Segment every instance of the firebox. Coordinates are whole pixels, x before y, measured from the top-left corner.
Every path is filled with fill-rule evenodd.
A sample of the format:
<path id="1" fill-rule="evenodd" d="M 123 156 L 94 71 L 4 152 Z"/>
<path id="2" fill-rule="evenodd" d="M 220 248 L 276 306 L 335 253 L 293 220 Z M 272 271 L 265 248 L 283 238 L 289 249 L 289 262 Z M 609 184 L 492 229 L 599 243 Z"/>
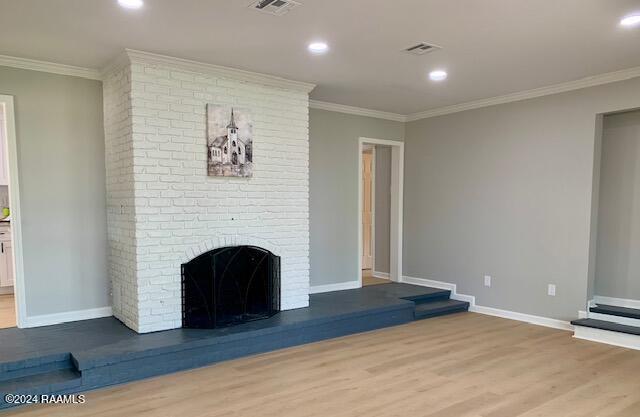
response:
<path id="1" fill-rule="evenodd" d="M 224 327 L 270 317 L 280 311 L 280 257 L 262 248 L 251 246 L 235 246 L 215 249 L 204 253 L 182 265 L 182 325 L 186 328 L 211 328 Z"/>

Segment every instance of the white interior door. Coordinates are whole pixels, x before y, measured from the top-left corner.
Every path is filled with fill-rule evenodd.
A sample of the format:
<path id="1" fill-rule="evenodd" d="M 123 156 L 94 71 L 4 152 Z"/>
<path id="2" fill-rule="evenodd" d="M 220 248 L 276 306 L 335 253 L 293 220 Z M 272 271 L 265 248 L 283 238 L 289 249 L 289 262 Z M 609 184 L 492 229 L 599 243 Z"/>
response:
<path id="1" fill-rule="evenodd" d="M 372 269 L 372 242 L 372 223 L 373 219 L 372 210 L 373 204 L 372 197 L 373 193 L 372 186 L 373 152 L 369 151 L 365 151 L 362 156 L 363 163 L 362 182 L 363 198 L 362 229 L 363 231 L 362 236 L 363 242 L 362 246 L 363 250 L 362 257 L 362 269 Z"/>

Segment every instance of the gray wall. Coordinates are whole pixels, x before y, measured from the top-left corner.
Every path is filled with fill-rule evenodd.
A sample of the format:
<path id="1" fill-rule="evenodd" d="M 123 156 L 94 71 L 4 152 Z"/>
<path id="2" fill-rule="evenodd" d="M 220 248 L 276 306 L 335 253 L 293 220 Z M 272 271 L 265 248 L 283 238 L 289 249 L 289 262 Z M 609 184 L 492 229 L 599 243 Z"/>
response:
<path id="1" fill-rule="evenodd" d="M 390 269 L 390 214 L 391 170 L 391 147 L 379 145 L 376 145 L 375 172 L 375 236 L 374 269 L 376 272 L 389 273 Z"/>
<path id="2" fill-rule="evenodd" d="M 596 114 L 640 107 L 640 78 L 533 99 L 411 122 L 405 128 L 404 275 L 456 283 L 460 293 L 475 295 L 477 304 L 566 320 L 574 318 L 587 302 L 593 176 L 596 129 Z M 547 283 L 557 284 L 557 297 L 547 296 Z M 493 276 L 493 287 L 482 286 L 485 273 Z"/>
<path id="3" fill-rule="evenodd" d="M 603 128 L 597 244 L 595 288 L 595 295 L 640 300 L 640 125 L 640 111 L 605 116 Z"/>
<path id="4" fill-rule="evenodd" d="M 309 131 L 310 137 L 310 257 L 311 262 L 310 285 L 315 286 L 354 281 L 358 279 L 357 264 L 358 256 L 357 216 L 358 204 L 358 137 L 365 137 L 394 140 L 404 140 L 404 123 L 314 109 L 310 109 Z"/>
<path id="5" fill-rule="evenodd" d="M 15 106 L 22 219 L 27 315 L 31 316 L 110 306 L 106 260 L 105 172 L 101 82 L 72 77 L 4 67 L 0 67 L 0 94 L 14 95 Z"/>

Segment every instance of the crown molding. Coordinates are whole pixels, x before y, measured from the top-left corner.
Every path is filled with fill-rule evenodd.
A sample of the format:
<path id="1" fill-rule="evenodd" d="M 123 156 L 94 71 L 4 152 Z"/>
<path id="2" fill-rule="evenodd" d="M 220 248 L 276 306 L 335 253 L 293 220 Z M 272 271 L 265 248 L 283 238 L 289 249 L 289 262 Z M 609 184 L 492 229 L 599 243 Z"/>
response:
<path id="1" fill-rule="evenodd" d="M 475 109 L 556 94 L 640 77 L 640 66 L 598 75 L 567 82 L 519 92 L 442 107 L 432 109 L 421 112 L 406 115 L 343 105 L 314 100 L 310 100 L 310 107 L 320 109 L 344 113 L 371 117 L 402 122 L 409 122 Z"/>
<path id="2" fill-rule="evenodd" d="M 157 64 L 169 66 L 176 69 L 185 71 L 216 75 L 222 77 L 228 78 L 280 88 L 308 93 L 315 88 L 315 84 L 291 80 L 275 76 L 227 67 L 179 58 L 131 49 L 124 49 L 131 63 L 142 62 L 149 64 Z"/>
<path id="3" fill-rule="evenodd" d="M 467 102 L 433 109 L 417 113 L 406 115 L 406 121 L 413 121 L 480 108 L 485 107 L 519 101 L 581 89 L 640 77 L 640 66 L 631 68 L 584 78 L 577 80 L 557 84 L 495 97 Z"/>
<path id="4" fill-rule="evenodd" d="M 342 113 L 376 118 L 400 122 L 407 122 L 407 116 L 400 114 L 375 110 L 326 102 L 315 100 L 309 100 L 309 107 L 311 108 L 324 110 Z"/>
<path id="5" fill-rule="evenodd" d="M 104 74 L 126 62 L 141 61 L 167 65 L 189 71 L 214 74 L 225 77 L 239 79 L 250 82 L 309 93 L 315 88 L 315 84 L 290 80 L 279 77 L 173 57 L 125 48 L 123 53 L 118 55 L 111 63 L 101 70 L 5 55 L 0 55 L 0 66 L 10 67 L 84 78 L 102 81 Z M 576 90 L 640 77 L 640 66 L 627 69 L 611 72 L 553 85 L 504 95 L 446 106 L 406 115 L 315 100 L 309 100 L 309 107 L 318 109 L 401 122 L 408 122 L 491 106 L 524 100 Z"/>
<path id="6" fill-rule="evenodd" d="M 101 80 L 101 75 L 100 71 L 94 69 L 67 65 L 44 61 L 30 59 L 4 55 L 0 55 L 0 66 L 4 66 L 9 67 L 51 73 L 62 75 L 72 76 L 95 80 Z"/>

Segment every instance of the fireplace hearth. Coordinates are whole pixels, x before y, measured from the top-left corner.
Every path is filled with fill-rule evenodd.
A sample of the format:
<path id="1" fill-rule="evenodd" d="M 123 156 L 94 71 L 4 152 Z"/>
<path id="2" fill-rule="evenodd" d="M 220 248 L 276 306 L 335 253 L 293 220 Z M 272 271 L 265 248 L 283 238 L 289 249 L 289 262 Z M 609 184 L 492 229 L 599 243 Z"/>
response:
<path id="1" fill-rule="evenodd" d="M 206 252 L 182 265 L 182 324 L 184 328 L 214 328 L 231 326 L 250 321 L 271 317 L 280 311 L 280 258 L 269 251 L 255 246 L 235 246 L 219 248 Z"/>

